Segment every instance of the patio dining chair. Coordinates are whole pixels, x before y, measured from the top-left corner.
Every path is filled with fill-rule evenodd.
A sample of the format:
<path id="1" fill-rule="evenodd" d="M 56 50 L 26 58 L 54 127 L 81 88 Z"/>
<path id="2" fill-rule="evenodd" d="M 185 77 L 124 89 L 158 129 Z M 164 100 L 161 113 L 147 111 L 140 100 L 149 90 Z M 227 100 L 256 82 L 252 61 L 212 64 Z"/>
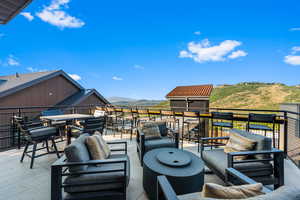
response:
<path id="1" fill-rule="evenodd" d="M 150 116 L 148 110 L 149 109 L 137 109 L 137 126 L 141 126 L 139 125 L 144 122 L 150 121 Z"/>
<path id="2" fill-rule="evenodd" d="M 275 123 L 276 115 L 274 114 L 265 114 L 249 113 L 248 118 L 248 124 L 247 122 L 246 129 L 247 131 L 252 130 L 259 130 L 264 131 L 264 136 L 266 136 L 268 131 L 271 132 L 272 132 L 273 143 L 273 147 L 275 147 Z"/>
<path id="3" fill-rule="evenodd" d="M 122 137 L 122 133 L 125 132 L 130 131 L 130 140 L 132 140 L 133 132 L 136 127 L 135 125 L 136 123 L 136 117 L 132 111 L 132 109 L 128 108 L 123 108 L 122 110 L 123 116 L 122 120 L 122 124 L 121 139 Z"/>
<path id="4" fill-rule="evenodd" d="M 211 134 L 213 138 L 214 136 L 214 127 L 216 130 L 216 137 L 219 136 L 218 130 L 220 128 L 221 135 L 220 136 L 222 136 L 223 132 L 223 128 L 225 128 L 229 129 L 233 128 L 233 113 L 231 112 L 211 112 L 212 117 L 211 120 Z"/>
<path id="5" fill-rule="evenodd" d="M 57 157 L 60 158 L 59 152 L 58 152 L 55 140 L 55 138 L 58 134 L 58 130 L 57 127 L 47 127 L 43 125 L 43 122 L 39 121 L 34 122 L 32 121 L 28 121 L 24 118 L 20 117 L 15 117 L 14 119 L 20 132 L 21 132 L 23 137 L 26 141 L 25 147 L 20 161 L 22 163 L 25 156 L 25 155 L 31 158 L 30 167 L 32 170 L 33 166 L 35 157 L 36 158 L 46 155 L 50 153 L 56 153 Z M 49 139 L 51 141 L 54 149 L 54 152 L 50 152 L 48 143 Z M 42 153 L 38 155 L 37 156 L 35 152 L 46 149 L 46 153 Z M 39 148 L 37 148 L 38 143 L 39 144 L 43 144 L 45 143 L 46 145 Z M 28 148 L 31 144 L 33 146 L 32 150 L 28 150 Z M 31 155 L 28 154 L 31 153 Z"/>
<path id="6" fill-rule="evenodd" d="M 106 122 L 106 117 L 104 116 L 100 116 L 102 117 L 95 117 L 86 119 L 82 122 L 80 122 L 80 126 L 71 126 L 72 132 L 72 137 L 78 138 L 81 135 L 85 133 L 89 133 L 91 135 L 95 133 L 96 131 L 100 133 L 102 135 L 104 131 Z"/>
<path id="7" fill-rule="evenodd" d="M 163 121 L 167 122 L 168 127 L 173 129 L 174 131 L 175 129 L 179 130 L 179 119 L 176 118 L 175 113 L 174 111 L 165 110 L 161 110 L 161 120 L 163 120 Z"/>
<path id="8" fill-rule="evenodd" d="M 122 120 L 122 115 L 121 113 L 116 111 L 116 108 L 112 107 L 106 107 L 106 114 L 107 112 L 106 118 L 107 116 L 106 125 L 106 129 L 108 129 L 112 131 L 115 137 L 116 132 L 118 132 L 119 128 L 119 123 L 121 118 Z"/>

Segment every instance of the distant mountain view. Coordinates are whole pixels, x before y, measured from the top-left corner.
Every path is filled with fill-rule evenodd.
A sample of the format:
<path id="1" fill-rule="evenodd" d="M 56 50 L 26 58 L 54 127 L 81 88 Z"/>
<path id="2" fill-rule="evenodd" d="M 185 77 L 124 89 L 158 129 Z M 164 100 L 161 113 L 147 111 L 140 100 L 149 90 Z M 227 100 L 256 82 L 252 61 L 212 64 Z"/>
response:
<path id="1" fill-rule="evenodd" d="M 271 83 L 249 82 L 240 83 L 231 85 L 226 84 L 217 86 L 214 89 L 210 98 L 210 107 L 231 108 L 242 108 L 265 109 L 278 109 L 281 103 L 293 103 L 297 102 L 300 103 L 300 85 L 290 86 L 279 83 Z M 119 97 L 113 97 L 107 99 L 115 105 L 132 106 L 149 106 L 159 108 L 169 108 L 169 102 L 166 100 L 139 100 L 127 98 Z"/>
<path id="2" fill-rule="evenodd" d="M 111 97 L 106 99 L 114 105 L 125 106 L 154 106 L 158 104 L 159 104 L 165 100 L 154 100 L 140 99 L 135 99 L 123 97 Z"/>

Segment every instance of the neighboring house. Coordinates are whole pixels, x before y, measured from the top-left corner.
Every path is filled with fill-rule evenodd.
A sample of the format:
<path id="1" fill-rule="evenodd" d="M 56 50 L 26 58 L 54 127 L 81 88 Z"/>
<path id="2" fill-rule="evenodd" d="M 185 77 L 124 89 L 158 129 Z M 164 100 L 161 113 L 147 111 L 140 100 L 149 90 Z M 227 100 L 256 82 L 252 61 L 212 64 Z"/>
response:
<path id="1" fill-rule="evenodd" d="M 209 109 L 209 100 L 211 93 L 213 89 L 213 85 L 196 85 L 192 86 L 179 86 L 174 89 L 169 93 L 168 93 L 166 97 L 170 102 L 171 109 L 174 111 L 190 111 L 207 112 Z"/>
<path id="2" fill-rule="evenodd" d="M 69 106 L 98 105 L 105 105 L 109 103 L 101 94 L 94 89 L 85 90 L 82 86 L 63 71 L 59 70 L 60 71 L 52 71 L 40 72 L 24 74 L 17 74 L 6 76 L 0 76 L 0 107 L 19 107 L 42 106 L 54 106 L 58 105 L 65 106 Z"/>
<path id="3" fill-rule="evenodd" d="M 32 0 L 1 0 L 0 3 L 0 24 L 5 24 L 22 11 L 26 6 L 30 4 Z"/>

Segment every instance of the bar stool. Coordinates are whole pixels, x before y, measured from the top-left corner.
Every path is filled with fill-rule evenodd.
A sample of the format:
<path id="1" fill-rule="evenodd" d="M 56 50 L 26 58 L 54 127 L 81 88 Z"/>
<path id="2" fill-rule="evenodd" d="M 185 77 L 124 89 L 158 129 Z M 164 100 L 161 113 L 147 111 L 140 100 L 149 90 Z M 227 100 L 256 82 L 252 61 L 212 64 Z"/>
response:
<path id="1" fill-rule="evenodd" d="M 167 121 L 167 125 L 174 130 L 175 130 L 177 126 L 178 131 L 179 129 L 179 119 L 176 118 L 175 113 L 174 111 L 161 110 L 161 120 L 165 121 L 166 123 Z"/>
<path id="2" fill-rule="evenodd" d="M 137 109 L 137 125 L 138 127 L 141 123 L 145 122 L 150 121 L 150 116 L 148 110 L 149 109 Z"/>
<path id="3" fill-rule="evenodd" d="M 221 130 L 221 133 L 223 133 L 223 128 L 233 128 L 233 113 L 231 112 L 211 112 L 212 119 L 211 120 L 211 134 L 213 138 L 214 136 L 214 127 L 216 128 L 217 136 L 218 138 L 218 128 L 222 129 Z"/>
<path id="4" fill-rule="evenodd" d="M 60 156 L 54 139 L 58 134 L 58 128 L 54 127 L 47 127 L 43 126 L 43 122 L 39 121 L 35 122 L 29 121 L 25 121 L 24 118 L 15 117 L 15 120 L 18 127 L 26 141 L 25 147 L 20 161 L 22 163 L 25 156 L 25 155 L 31 158 L 30 167 L 32 170 L 34 162 L 34 159 L 48 154 L 53 153 L 53 152 L 50 152 L 49 147 L 48 141 L 50 140 L 51 141 L 54 148 L 54 154 L 55 152 L 58 158 L 60 158 Z M 42 153 L 36 156 L 36 152 L 45 149 L 48 151 L 46 153 Z M 38 143 L 45 143 L 46 145 L 45 147 L 37 148 Z M 33 146 L 32 150 L 28 151 L 28 147 L 33 144 Z M 29 153 L 33 153 L 31 155 L 27 154 Z"/>
<path id="5" fill-rule="evenodd" d="M 272 132 L 273 144 L 274 149 L 275 147 L 275 125 L 276 115 L 274 114 L 265 114 L 249 113 L 248 118 L 248 122 L 246 126 L 247 131 L 252 130 L 260 130 L 264 131 L 264 136 L 266 136 L 268 131 Z M 266 125 L 260 123 L 270 124 L 271 126 Z"/>
<path id="6" fill-rule="evenodd" d="M 123 108 L 122 111 L 123 112 L 122 127 L 123 131 L 121 132 L 121 139 L 122 137 L 122 133 L 124 130 L 125 132 L 129 130 L 130 132 L 130 140 L 132 140 L 133 131 L 135 127 L 135 121 L 136 119 L 132 111 L 132 109 L 127 108 Z"/>

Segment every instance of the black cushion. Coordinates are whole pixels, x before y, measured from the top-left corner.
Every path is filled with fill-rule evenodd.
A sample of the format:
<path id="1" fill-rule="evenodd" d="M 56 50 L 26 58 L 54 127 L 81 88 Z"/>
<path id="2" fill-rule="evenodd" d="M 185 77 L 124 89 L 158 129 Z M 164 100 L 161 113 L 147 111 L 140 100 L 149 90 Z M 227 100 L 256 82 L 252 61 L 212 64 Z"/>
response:
<path id="1" fill-rule="evenodd" d="M 87 148 L 85 144 L 85 140 L 88 135 L 89 137 L 89 134 L 83 134 L 81 135 L 69 145 L 65 148 L 65 154 L 68 162 L 85 162 L 90 160 L 90 156 Z M 83 170 L 84 170 L 88 167 L 85 165 L 81 165 L 83 166 L 73 166 L 69 168 L 70 172 L 77 172 Z"/>
<path id="2" fill-rule="evenodd" d="M 54 127 L 42 127 L 44 128 L 40 128 L 34 129 L 29 131 L 30 134 L 32 139 L 34 140 L 35 139 L 40 139 L 47 138 L 51 136 L 55 136 L 57 132 L 57 129 Z"/>
<path id="3" fill-rule="evenodd" d="M 153 149 L 165 147 L 172 147 L 176 148 L 176 146 L 175 141 L 170 138 L 166 137 L 159 139 L 146 140 L 145 143 L 145 152 L 149 151 Z"/>
<path id="4" fill-rule="evenodd" d="M 213 122 L 213 126 L 224 127 L 232 128 L 233 126 L 233 124 L 229 122 Z"/>
<path id="5" fill-rule="evenodd" d="M 86 174 L 78 176 L 69 176 L 65 179 L 64 184 L 69 185 L 65 187 L 65 192 L 71 193 L 86 192 L 90 192 L 102 190 L 122 190 L 123 186 L 123 182 L 124 174 L 123 172 L 110 172 L 108 173 L 104 173 Z M 89 172 L 102 170 L 106 170 L 123 169 L 123 163 L 114 163 L 112 164 L 102 164 L 98 166 L 90 166 L 83 171 L 85 172 Z M 128 185 L 130 177 L 130 164 L 129 157 L 124 154 L 116 154 L 109 157 L 114 159 L 119 158 L 126 158 L 127 162 L 127 175 L 126 180 Z M 88 185 L 74 186 L 71 184 L 77 184 L 79 183 Z"/>
<path id="6" fill-rule="evenodd" d="M 256 124 L 249 124 L 248 127 L 250 129 L 258 130 L 273 131 L 273 129 L 268 126 L 264 125 Z"/>
<path id="7" fill-rule="evenodd" d="M 221 149 L 205 150 L 202 153 L 202 159 L 211 166 L 218 171 L 224 175 L 225 175 L 226 171 L 226 168 L 228 168 L 227 158 L 227 154 L 225 153 L 223 149 L 219 148 Z M 269 176 L 273 174 L 273 168 L 271 164 L 270 163 L 254 162 L 252 163 L 234 164 L 234 168 L 244 173 L 248 176 L 254 178 L 254 177 L 265 176 Z"/>

